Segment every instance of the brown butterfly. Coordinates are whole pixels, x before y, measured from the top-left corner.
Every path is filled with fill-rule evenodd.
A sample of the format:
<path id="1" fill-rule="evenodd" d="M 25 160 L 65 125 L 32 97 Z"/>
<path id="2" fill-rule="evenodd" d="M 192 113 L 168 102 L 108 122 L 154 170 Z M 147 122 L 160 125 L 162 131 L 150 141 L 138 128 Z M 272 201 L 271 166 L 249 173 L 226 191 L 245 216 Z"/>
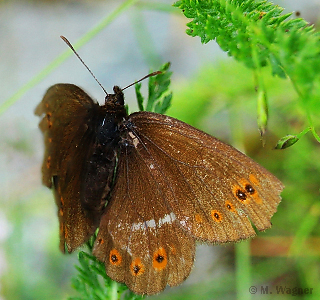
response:
<path id="1" fill-rule="evenodd" d="M 36 115 L 44 115 L 39 126 L 44 134 L 45 152 L 42 170 L 44 184 L 53 189 L 57 205 L 60 225 L 60 250 L 71 252 L 87 241 L 99 226 L 99 230 L 92 253 L 105 264 L 107 275 L 119 282 L 123 282 L 136 294 L 156 294 L 168 285 L 175 286 L 187 279 L 193 265 L 195 252 L 195 242 L 224 243 L 248 238 L 255 235 L 252 223 L 260 231 L 271 227 L 270 221 L 281 199 L 279 195 L 283 187 L 282 183 L 264 168 L 234 148 L 203 132 L 179 120 L 160 114 L 148 112 L 138 112 L 127 115 L 124 105 L 124 97 L 122 89 L 115 85 L 113 94 L 107 94 L 104 105 L 100 106 L 80 88 L 71 84 L 56 84 L 49 89 L 36 109 Z"/>

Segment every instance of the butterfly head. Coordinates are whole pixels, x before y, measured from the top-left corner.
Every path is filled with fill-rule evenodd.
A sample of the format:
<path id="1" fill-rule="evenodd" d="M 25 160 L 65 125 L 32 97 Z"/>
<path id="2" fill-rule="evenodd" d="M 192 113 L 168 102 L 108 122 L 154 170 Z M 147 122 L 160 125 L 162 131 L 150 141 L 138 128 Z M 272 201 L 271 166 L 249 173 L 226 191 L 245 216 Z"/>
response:
<path id="1" fill-rule="evenodd" d="M 123 106 L 124 104 L 124 95 L 122 89 L 118 86 L 114 86 L 113 88 L 114 94 L 107 94 L 105 98 L 105 104 L 108 105 L 119 105 Z"/>

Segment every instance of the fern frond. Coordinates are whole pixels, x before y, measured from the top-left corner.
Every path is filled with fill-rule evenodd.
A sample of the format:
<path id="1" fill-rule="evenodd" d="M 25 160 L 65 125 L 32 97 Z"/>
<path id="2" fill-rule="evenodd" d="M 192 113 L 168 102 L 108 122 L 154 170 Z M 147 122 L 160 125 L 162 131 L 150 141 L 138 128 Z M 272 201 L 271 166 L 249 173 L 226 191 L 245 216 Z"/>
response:
<path id="1" fill-rule="evenodd" d="M 202 1 L 192 0 L 182 0 L 175 3 L 182 10 L 186 17 L 194 19 L 186 25 L 189 27 L 187 34 L 200 37 L 203 44 L 215 39 L 222 49 L 235 58 L 243 62 L 250 67 L 256 68 L 257 66 L 252 57 L 252 51 L 258 52 L 258 61 L 261 67 L 269 63 L 273 68 L 273 73 L 279 76 L 284 77 L 283 71 L 293 79 L 299 81 L 301 72 L 305 80 L 305 72 L 313 70 L 313 75 L 317 69 L 319 71 L 320 61 L 318 57 L 320 50 L 320 43 L 319 36 L 307 22 L 301 18 L 288 20 L 288 17 L 292 14 L 281 15 L 284 9 L 267 1 L 241 0 L 223 0 L 219 1 L 215 0 Z M 309 63 L 311 58 L 314 62 L 314 64 Z M 307 67 L 304 62 L 308 61 Z"/>
<path id="2" fill-rule="evenodd" d="M 319 101 L 320 93 L 320 43 L 319 34 L 304 19 L 290 19 L 291 13 L 282 15 L 284 9 L 265 0 L 209 0 L 205 1 L 191 0 L 180 0 L 174 4 L 181 9 L 186 17 L 193 20 L 187 24 L 187 35 L 200 37 L 202 43 L 207 43 L 212 40 L 216 41 L 224 51 L 250 68 L 258 69 L 267 65 L 271 65 L 273 74 L 283 78 L 289 77 L 303 104 L 308 118 L 309 125 L 313 127 L 310 115 L 313 106 Z M 319 137 L 313 132 L 317 140 L 320 141 Z"/>

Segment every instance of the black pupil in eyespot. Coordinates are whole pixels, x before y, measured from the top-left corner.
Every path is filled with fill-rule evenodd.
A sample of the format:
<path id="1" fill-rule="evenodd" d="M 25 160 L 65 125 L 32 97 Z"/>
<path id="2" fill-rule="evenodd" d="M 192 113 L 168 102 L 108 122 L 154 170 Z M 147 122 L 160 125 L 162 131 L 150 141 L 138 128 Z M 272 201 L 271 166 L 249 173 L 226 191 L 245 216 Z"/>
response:
<path id="1" fill-rule="evenodd" d="M 137 265 L 135 265 L 133 269 L 134 273 L 136 274 L 140 271 L 140 267 Z"/>
<path id="2" fill-rule="evenodd" d="M 248 186 L 247 184 L 245 188 L 248 193 L 252 194 L 256 191 L 255 190 L 252 186 L 248 184 Z"/>
<path id="3" fill-rule="evenodd" d="M 160 255 L 158 255 L 156 259 L 157 261 L 157 262 L 161 263 L 164 259 L 164 257 Z"/>
<path id="4" fill-rule="evenodd" d="M 112 255 L 111 258 L 112 262 L 117 262 L 118 260 L 117 256 L 116 255 Z"/>
<path id="5" fill-rule="evenodd" d="M 240 200 L 246 200 L 247 196 L 246 195 L 243 191 L 239 190 L 237 190 L 236 195 Z"/>

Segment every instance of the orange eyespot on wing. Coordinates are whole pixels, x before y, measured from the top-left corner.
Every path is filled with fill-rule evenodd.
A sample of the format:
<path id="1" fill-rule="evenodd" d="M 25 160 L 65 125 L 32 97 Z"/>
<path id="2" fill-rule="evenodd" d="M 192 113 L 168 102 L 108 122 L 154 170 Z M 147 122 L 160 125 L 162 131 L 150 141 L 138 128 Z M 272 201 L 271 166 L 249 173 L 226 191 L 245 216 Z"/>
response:
<path id="1" fill-rule="evenodd" d="M 164 248 L 162 247 L 161 247 L 156 251 L 154 252 L 153 259 L 153 266 L 155 269 L 156 270 L 160 271 L 164 269 L 167 265 L 167 254 Z"/>
<path id="2" fill-rule="evenodd" d="M 211 213 L 212 219 L 217 222 L 221 222 L 222 220 L 222 216 L 220 212 L 216 210 L 212 210 Z"/>
<path id="3" fill-rule="evenodd" d="M 236 210 L 233 204 L 229 201 L 225 201 L 225 206 L 227 210 L 232 212 L 235 213 L 236 213 Z"/>
<path id="4" fill-rule="evenodd" d="M 112 249 L 110 252 L 109 260 L 111 264 L 118 266 L 119 265 L 122 263 L 122 257 L 119 252 L 119 251 L 115 250 L 117 249 Z"/>
<path id="5" fill-rule="evenodd" d="M 135 276 L 140 276 L 145 272 L 145 268 L 140 259 L 141 258 L 137 258 L 133 260 L 130 266 L 130 270 L 132 275 Z"/>

